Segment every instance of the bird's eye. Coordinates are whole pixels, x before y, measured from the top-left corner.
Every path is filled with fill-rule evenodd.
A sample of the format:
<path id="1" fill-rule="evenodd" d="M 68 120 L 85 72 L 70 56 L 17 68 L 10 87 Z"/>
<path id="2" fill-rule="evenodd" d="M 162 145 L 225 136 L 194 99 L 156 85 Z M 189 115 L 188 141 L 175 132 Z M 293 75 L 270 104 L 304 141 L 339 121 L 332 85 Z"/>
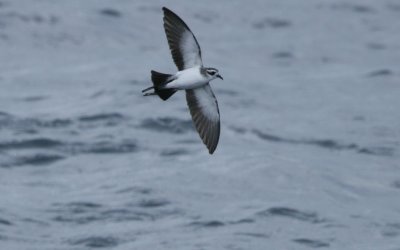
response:
<path id="1" fill-rule="evenodd" d="M 209 71 L 207 72 L 211 75 L 213 75 L 217 72 L 213 71 Z"/>

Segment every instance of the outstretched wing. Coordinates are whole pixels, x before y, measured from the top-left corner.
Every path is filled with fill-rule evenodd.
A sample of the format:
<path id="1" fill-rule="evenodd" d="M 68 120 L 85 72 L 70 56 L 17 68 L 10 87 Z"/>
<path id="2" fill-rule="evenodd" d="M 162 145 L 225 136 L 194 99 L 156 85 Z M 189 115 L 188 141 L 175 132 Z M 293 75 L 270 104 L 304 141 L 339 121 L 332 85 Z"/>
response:
<path id="1" fill-rule="evenodd" d="M 217 101 L 213 93 L 209 84 L 202 87 L 194 89 L 186 90 L 186 97 L 187 101 L 193 121 L 198 132 L 203 142 L 207 147 L 211 155 L 214 152 L 217 146 L 219 140 L 220 132 L 220 116 Z"/>
<path id="2" fill-rule="evenodd" d="M 164 26 L 168 42 L 172 55 L 174 61 L 179 71 L 196 66 L 202 66 L 201 52 L 200 47 L 194 35 L 189 28 L 180 17 L 167 8 L 163 6 L 164 18 Z"/>

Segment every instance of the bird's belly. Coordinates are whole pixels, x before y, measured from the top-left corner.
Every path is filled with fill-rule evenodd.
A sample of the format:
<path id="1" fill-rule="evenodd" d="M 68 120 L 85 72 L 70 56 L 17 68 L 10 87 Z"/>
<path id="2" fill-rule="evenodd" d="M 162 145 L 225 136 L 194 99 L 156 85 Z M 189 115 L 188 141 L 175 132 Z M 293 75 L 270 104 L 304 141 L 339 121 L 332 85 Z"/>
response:
<path id="1" fill-rule="evenodd" d="M 204 77 L 188 76 L 182 76 L 177 79 L 167 84 L 166 88 L 185 89 L 191 89 L 200 87 L 205 85 L 208 81 L 203 78 Z"/>

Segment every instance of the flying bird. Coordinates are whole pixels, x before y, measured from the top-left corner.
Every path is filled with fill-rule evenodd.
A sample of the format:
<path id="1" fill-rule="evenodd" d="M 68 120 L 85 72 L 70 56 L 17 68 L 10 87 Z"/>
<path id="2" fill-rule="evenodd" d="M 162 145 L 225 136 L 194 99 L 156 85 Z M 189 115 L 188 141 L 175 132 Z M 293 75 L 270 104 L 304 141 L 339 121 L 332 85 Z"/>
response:
<path id="1" fill-rule="evenodd" d="M 163 6 L 164 17 L 163 19 L 165 32 L 173 60 L 178 68 L 178 72 L 174 74 L 168 74 L 157 72 L 153 70 L 151 72 L 152 86 L 143 90 L 144 96 L 154 95 L 158 95 L 162 100 L 166 100 L 179 90 L 185 90 L 187 103 L 195 126 L 203 142 L 207 147 L 210 154 L 213 154 L 218 144 L 220 133 L 220 117 L 218 105 L 216 98 L 210 86 L 209 82 L 217 78 L 224 79 L 216 68 L 204 67 L 202 62 L 201 51 L 199 44 L 196 38 L 189 28 L 181 18 L 173 12 L 167 8 Z M 147 92 L 154 89 L 154 92 Z"/>

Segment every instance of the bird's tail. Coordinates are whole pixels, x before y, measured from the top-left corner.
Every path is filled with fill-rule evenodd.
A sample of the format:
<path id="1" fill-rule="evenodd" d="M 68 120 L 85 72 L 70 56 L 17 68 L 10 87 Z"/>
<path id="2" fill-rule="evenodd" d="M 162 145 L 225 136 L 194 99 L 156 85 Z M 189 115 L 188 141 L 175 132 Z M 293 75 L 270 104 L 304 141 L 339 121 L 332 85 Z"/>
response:
<path id="1" fill-rule="evenodd" d="M 146 96 L 153 95 L 158 95 L 161 99 L 165 101 L 166 100 L 174 94 L 177 90 L 175 89 L 164 88 L 165 85 L 172 80 L 173 80 L 172 77 L 173 75 L 157 72 L 152 70 L 151 73 L 151 77 L 153 84 L 153 86 L 145 89 L 142 91 L 143 93 L 149 90 L 154 89 L 154 93 L 147 93 L 143 94 Z"/>

